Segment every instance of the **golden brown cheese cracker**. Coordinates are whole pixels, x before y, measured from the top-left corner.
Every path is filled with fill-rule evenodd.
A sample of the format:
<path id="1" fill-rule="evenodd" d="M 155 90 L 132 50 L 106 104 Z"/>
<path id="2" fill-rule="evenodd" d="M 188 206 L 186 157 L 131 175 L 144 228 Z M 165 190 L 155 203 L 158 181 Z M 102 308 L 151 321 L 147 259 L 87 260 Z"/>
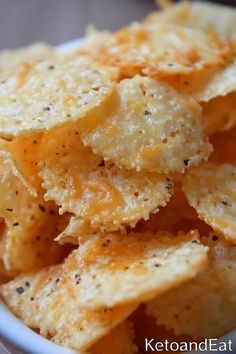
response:
<path id="1" fill-rule="evenodd" d="M 171 290 L 163 295 L 159 296 L 153 301 L 147 304 L 147 311 L 149 315 L 154 316 L 158 324 L 163 325 L 169 329 L 174 329 L 176 334 L 187 334 L 197 338 L 217 338 L 235 329 L 236 323 L 236 300 L 235 298 L 236 284 L 235 278 L 236 274 L 236 246 L 219 237 L 212 233 L 211 237 L 202 240 L 210 249 L 209 257 L 210 261 L 210 267 L 195 278 Z"/>
<path id="2" fill-rule="evenodd" d="M 106 307 L 110 308 L 118 305 L 135 302 L 144 302 L 164 292 L 182 282 L 195 276 L 207 266 L 207 248 L 198 243 L 198 232 L 175 235 L 160 231 L 155 234 L 150 232 L 142 233 L 129 233 L 125 235 L 117 234 L 98 234 L 90 237 L 85 240 L 80 240 L 80 245 L 78 249 L 73 251 L 63 265 L 64 272 L 59 282 L 65 293 L 70 295 L 78 306 L 82 308 L 95 309 Z"/>
<path id="3" fill-rule="evenodd" d="M 216 34 L 227 40 L 232 39 L 232 45 L 235 46 L 236 41 L 236 12 L 233 8 L 217 4 L 196 1 L 192 2 L 183 1 L 163 11 L 159 11 L 152 14 L 144 21 L 145 25 L 167 23 L 200 29 L 208 33 Z M 208 101 L 217 96 L 222 96 L 235 90 L 236 86 L 235 74 L 236 66 L 235 60 L 232 57 L 232 62 L 225 68 L 218 68 L 212 77 L 211 72 L 209 76 L 209 67 L 204 73 L 204 76 L 197 74 L 198 78 L 186 78 L 187 77 L 176 78 L 179 84 L 173 83 L 174 87 L 178 88 L 182 92 L 191 93 L 199 101 Z M 206 79 L 208 75 L 210 79 L 206 80 Z"/>
<path id="4" fill-rule="evenodd" d="M 26 136 L 21 136 L 16 138 L 11 141 L 7 141 L 3 139 L 0 139 L 0 148 L 10 154 L 14 165 L 19 174 L 22 178 L 23 183 L 30 193 L 34 196 L 36 196 L 42 192 L 42 186 L 41 188 L 42 180 L 38 175 L 39 171 L 38 166 L 38 156 L 40 148 L 40 144 L 43 134 L 41 133 L 37 133 Z"/>
<path id="5" fill-rule="evenodd" d="M 206 67 L 203 73 L 199 74 L 198 72 L 192 73 L 185 75 L 177 75 L 173 77 L 164 78 L 166 82 L 180 93 L 187 97 L 191 97 L 198 102 L 203 103 L 209 102 L 215 98 L 228 95 L 234 92 L 236 88 L 235 71 L 236 73 L 236 62 L 234 57 L 231 62 L 224 66 L 216 68 Z"/>
<path id="6" fill-rule="evenodd" d="M 154 12 L 145 18 L 144 23 L 148 24 L 165 23 L 170 23 L 195 28 L 201 29 L 205 31 L 214 32 L 226 39 L 233 38 L 236 33 L 236 12 L 234 8 L 230 7 L 220 4 L 212 3 L 205 1 L 204 2 L 200 1 L 188 2 L 190 1 L 181 1 L 180 3 L 174 4 L 163 11 Z"/>
<path id="7" fill-rule="evenodd" d="M 224 96 L 218 96 L 212 99 L 208 102 L 202 103 L 202 109 L 203 107 L 202 116 L 204 130 L 207 135 L 211 135 L 218 131 L 224 131 L 230 129 L 236 125 L 236 90 Z"/>
<path id="8" fill-rule="evenodd" d="M 137 348 L 134 342 L 134 331 L 131 322 L 125 321 L 118 326 L 113 329 L 110 333 L 101 339 L 93 346 L 88 351 L 92 354 L 130 354 L 137 353 Z"/>
<path id="9" fill-rule="evenodd" d="M 133 23 L 128 27 L 122 29 L 114 34 L 110 40 L 108 40 L 100 46 L 91 47 L 87 48 L 87 53 L 95 57 L 118 67 L 123 77 L 131 77 L 137 74 L 142 74 L 154 77 L 172 76 L 178 74 L 187 74 L 193 72 L 200 72 L 206 68 L 224 65 L 232 58 L 233 54 L 232 45 L 228 42 L 215 35 L 196 29 L 166 23 L 145 25 L 137 23 Z M 86 52 L 82 47 L 81 52 Z"/>
<path id="10" fill-rule="evenodd" d="M 53 49 L 48 45 L 44 43 L 35 43 L 28 46 L 27 47 L 19 48 L 15 50 L 4 50 L 0 52 L 0 72 L 4 70 L 13 69 L 22 64 L 28 62 L 37 62 L 43 60 L 47 58 L 54 57 L 55 53 Z"/>
<path id="11" fill-rule="evenodd" d="M 224 235 L 226 238 L 235 243 L 236 241 L 236 221 L 235 217 L 236 213 L 236 196 L 235 192 L 236 186 L 236 167 L 228 164 L 216 165 L 210 163 L 194 169 L 187 174 L 183 183 L 183 190 L 191 206 L 195 208 L 200 218 L 201 218 L 216 231 Z"/>
<path id="12" fill-rule="evenodd" d="M 134 226 L 140 218 L 148 219 L 150 212 L 156 212 L 159 206 L 164 206 L 168 202 L 173 191 L 173 186 L 168 176 L 158 174 L 144 171 L 140 172 L 119 168 L 111 161 L 106 161 L 100 156 L 93 153 L 91 149 L 83 145 L 78 131 L 75 125 L 63 127 L 45 135 L 41 144 L 41 170 L 40 174 L 43 180 L 43 186 L 46 191 L 45 196 L 46 200 L 54 200 L 60 207 L 60 213 L 69 212 L 75 214 L 84 222 L 89 223 L 94 230 L 118 230 L 126 225 Z"/>
<path id="13" fill-rule="evenodd" d="M 76 55 L 78 53 L 87 53 L 92 49 L 94 52 L 95 48 L 98 49 L 108 41 L 112 39 L 113 34 L 111 32 L 107 31 L 98 31 L 92 27 L 92 29 L 90 25 L 86 31 L 86 35 L 85 36 L 81 42 L 78 49 L 73 53 L 72 54 L 72 55 Z"/>
<path id="14" fill-rule="evenodd" d="M 114 308 L 107 308 L 97 311 L 92 311 L 79 308 L 73 298 L 72 294 L 63 292 L 59 281 L 62 271 L 62 265 L 57 265 L 42 270 L 38 272 L 24 275 L 18 277 L 12 281 L 2 286 L 0 291 L 4 301 L 14 314 L 19 318 L 27 325 L 32 328 L 40 330 L 40 334 L 58 344 L 67 347 L 77 350 L 85 350 L 90 347 L 101 338 L 105 336 L 115 327 L 125 320 L 136 308 L 138 304 L 128 304 Z M 73 288 L 76 289 L 76 283 Z"/>
<path id="15" fill-rule="evenodd" d="M 134 78 L 121 81 L 109 106 L 95 114 L 90 115 L 80 121 L 79 125 L 82 132 L 82 139 L 85 144 L 91 146 L 94 152 L 114 161 L 119 165 L 131 169 L 141 170 L 145 169 L 157 172 L 183 171 L 188 166 L 196 165 L 202 160 L 207 158 L 211 151 L 211 147 L 203 135 L 201 120 L 201 108 L 194 100 L 181 96 L 173 89 L 164 83 L 146 77 L 136 76 Z"/>
<path id="16" fill-rule="evenodd" d="M 46 60 L 36 64 L 28 63 L 23 64 L 14 71 L 6 71 L 0 74 L 0 98 L 1 102 L 0 113 L 0 136 L 5 137 L 20 136 L 23 134 L 48 130 L 53 127 L 61 125 L 69 121 L 75 121 L 83 117 L 90 111 L 100 106 L 110 95 L 113 90 L 112 80 L 115 76 L 115 70 L 103 67 L 87 57 L 81 56 L 76 57 L 68 59 L 62 57 L 56 59 Z"/>
<path id="17" fill-rule="evenodd" d="M 219 96 L 225 96 L 230 93 L 236 91 L 236 62 L 235 57 L 230 64 L 215 73 L 207 82 L 203 84 L 201 88 L 192 93 L 192 97 L 198 101 L 204 102 L 208 102 L 212 99 Z"/>
<path id="18" fill-rule="evenodd" d="M 59 226 L 60 220 L 55 207 L 53 203 L 45 203 L 44 199 L 40 196 L 36 197 L 32 196 L 22 181 L 23 177 L 19 173 L 15 167 L 10 154 L 5 151 L 0 151 L 0 163 L 1 167 L 0 172 L 0 217 L 5 221 L 5 226 L 1 234 L 1 257 L 7 272 L 18 272 L 27 271 L 33 268 L 46 265 L 51 264 L 60 260 L 64 253 L 64 248 L 59 246 L 53 239 L 62 230 Z"/>
<path id="19" fill-rule="evenodd" d="M 78 236 L 87 236 L 94 233 L 95 231 L 90 222 L 84 218 L 74 215 L 76 216 L 71 216 L 68 223 L 65 228 L 55 239 L 58 243 L 62 245 L 68 243 L 76 245 L 78 245 Z M 122 228 L 121 226 L 122 231 L 126 231 Z"/>

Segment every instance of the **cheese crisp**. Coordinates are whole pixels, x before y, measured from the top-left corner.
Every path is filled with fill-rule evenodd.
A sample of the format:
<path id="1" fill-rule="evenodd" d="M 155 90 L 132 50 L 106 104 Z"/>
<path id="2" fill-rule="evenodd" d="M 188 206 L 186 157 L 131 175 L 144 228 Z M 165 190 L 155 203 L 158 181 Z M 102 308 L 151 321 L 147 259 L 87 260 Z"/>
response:
<path id="1" fill-rule="evenodd" d="M 55 126 L 61 125 L 68 121 L 75 121 L 83 117 L 90 111 L 101 105 L 104 100 L 111 94 L 113 86 L 111 80 L 115 75 L 114 70 L 110 70 L 103 67 L 86 57 L 79 57 L 73 59 L 63 60 L 63 58 L 45 60 L 39 63 L 33 64 L 27 62 L 20 65 L 14 70 L 5 71 L 0 74 L 0 98 L 1 102 L 0 111 L 0 136 L 5 137 L 19 136 L 23 134 L 48 130 Z"/>
<path id="2" fill-rule="evenodd" d="M 208 32 L 215 33 L 219 34 L 222 38 L 228 39 L 235 35 L 236 29 L 236 10 L 233 8 L 214 3 L 198 1 L 191 2 L 185 1 L 180 1 L 178 4 L 171 6 L 163 11 L 159 12 L 155 12 L 151 14 L 146 18 L 144 22 L 148 24 L 163 23 L 170 23 L 179 25 L 184 26 L 201 29 Z"/>
<path id="3" fill-rule="evenodd" d="M 81 242 L 79 249 L 72 252 L 63 266 L 65 272 L 60 281 L 66 292 L 72 296 L 77 305 L 83 308 L 97 309 L 105 306 L 110 307 L 135 301 L 142 302 L 146 301 L 165 291 L 169 288 L 194 276 L 207 266 L 207 249 L 195 241 L 198 239 L 198 234 L 194 233 L 187 235 L 179 235 L 175 236 L 164 232 L 153 234 L 148 232 L 143 234 L 133 233 L 129 233 L 126 237 L 116 234 L 97 235 L 84 242 Z M 73 291 L 74 283 L 78 282 L 75 292 Z"/>
<path id="4" fill-rule="evenodd" d="M 236 167 L 227 164 L 219 165 L 208 164 L 193 171 L 186 176 L 183 186 L 185 194 L 189 202 L 197 211 L 200 217 L 215 230 L 221 233 L 230 240 L 235 243 L 236 239 L 235 210 L 236 211 L 235 193 L 236 183 Z"/>
<path id="5" fill-rule="evenodd" d="M 31 273 L 18 277 L 7 285 L 2 287 L 1 292 L 8 305 L 16 315 L 32 328 L 39 328 L 41 334 L 55 342 L 74 349 L 83 350 L 91 346 L 102 337 L 109 333 L 110 330 L 120 323 L 134 311 L 138 304 L 128 305 L 128 304 L 113 308 L 105 308 L 97 311 L 93 311 L 79 308 L 70 296 L 65 297 L 58 280 L 62 273 L 62 269 L 61 264 L 44 269 L 37 273 Z"/>
<path id="6" fill-rule="evenodd" d="M 74 213 L 83 220 L 88 222 L 95 231 L 101 228 L 105 230 L 117 230 L 124 225 L 134 226 L 140 218 L 148 219 L 150 212 L 156 212 L 159 206 L 164 206 L 168 202 L 173 191 L 173 186 L 168 176 L 145 171 L 139 172 L 117 167 L 113 161 L 106 162 L 102 156 L 94 154 L 91 149 L 84 146 L 75 125 L 47 133 L 42 141 L 42 147 L 40 160 L 41 170 L 40 174 L 43 180 L 43 186 L 46 191 L 45 196 L 46 200 L 54 200 L 60 207 L 60 213 L 69 212 Z"/>
<path id="7" fill-rule="evenodd" d="M 218 37 L 199 29 L 186 27 L 165 23 L 159 23 L 143 25 L 138 23 L 135 23 L 130 26 L 116 32 L 112 38 L 99 46 L 91 47 L 86 46 L 81 48 L 81 53 L 88 53 L 99 58 L 104 62 L 108 62 L 118 67 L 121 71 L 121 76 L 132 76 L 136 74 L 142 74 L 157 78 L 179 74 L 186 74 L 203 70 L 210 67 L 215 67 L 226 64 L 233 56 L 233 51 L 230 43 Z"/>
<path id="8" fill-rule="evenodd" d="M 22 48 L 15 50 L 5 50 L 1 52 L 0 53 L 0 72 L 5 70 L 8 69 L 13 69 L 26 62 L 31 63 L 35 63 L 43 60 L 49 57 L 55 57 L 56 55 L 55 51 L 49 46 L 44 43 L 35 43 L 35 44 Z"/>
<path id="9" fill-rule="evenodd" d="M 138 170 L 146 169 L 157 172 L 182 171 L 188 166 L 197 165 L 200 160 L 207 159 L 211 151 L 211 147 L 203 135 L 200 117 L 201 113 L 201 108 L 194 100 L 183 97 L 167 85 L 161 82 L 138 76 L 124 80 L 118 85 L 113 105 L 109 110 L 100 111 L 97 116 L 93 114 L 86 119 L 81 121 L 82 140 L 85 144 L 91 146 L 93 150 L 108 159 L 112 159 L 119 165 Z"/>
<path id="10" fill-rule="evenodd" d="M 209 238 L 203 241 L 210 246 L 210 267 L 196 278 L 166 293 L 162 296 L 157 297 L 154 301 L 147 304 L 147 312 L 156 319 L 158 323 L 174 330 L 176 334 L 188 334 L 195 338 L 215 338 L 224 334 L 234 329 L 236 325 L 236 307 L 235 294 L 236 288 L 235 277 L 236 263 L 235 265 L 236 255 L 236 247 L 225 241 L 212 233 Z"/>
<path id="11" fill-rule="evenodd" d="M 64 254 L 64 249 L 59 246 L 52 240 L 60 230 L 60 224 L 55 206 L 51 203 L 46 203 L 42 197 L 33 197 L 26 188 L 23 183 L 23 178 L 17 171 L 11 158 L 10 154 L 0 150 L 0 161 L 1 165 L 0 176 L 0 194 L 1 198 L 0 209 L 0 217 L 5 221 L 5 226 L 1 231 L 1 248 L 0 257 L 2 258 L 6 272 L 12 273 L 16 273 L 29 270 L 36 267 L 44 266 L 58 262 Z M 45 248 L 47 248 L 47 252 L 45 254 Z"/>

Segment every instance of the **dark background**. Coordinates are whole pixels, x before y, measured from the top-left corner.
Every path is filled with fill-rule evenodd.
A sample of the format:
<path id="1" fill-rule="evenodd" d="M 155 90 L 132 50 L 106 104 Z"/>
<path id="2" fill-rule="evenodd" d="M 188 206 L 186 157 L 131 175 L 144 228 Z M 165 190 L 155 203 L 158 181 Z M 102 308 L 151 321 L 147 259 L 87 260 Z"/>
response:
<path id="1" fill-rule="evenodd" d="M 86 24 L 93 24 L 100 30 L 105 29 L 114 30 L 135 20 L 139 20 L 156 8 L 154 0 L 0 0 L 0 49 L 7 48 L 14 48 L 26 45 L 32 42 L 42 40 L 54 45 L 76 38 L 83 36 Z M 236 0 L 229 0 L 224 2 L 232 5 L 236 5 Z"/>

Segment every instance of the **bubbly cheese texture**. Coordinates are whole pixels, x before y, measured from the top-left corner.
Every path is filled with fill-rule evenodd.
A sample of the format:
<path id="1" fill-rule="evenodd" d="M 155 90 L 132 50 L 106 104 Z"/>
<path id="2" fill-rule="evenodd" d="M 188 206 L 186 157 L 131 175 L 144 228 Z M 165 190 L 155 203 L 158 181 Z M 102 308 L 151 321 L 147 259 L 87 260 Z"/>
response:
<path id="1" fill-rule="evenodd" d="M 210 247 L 209 257 L 210 263 L 210 267 L 195 278 L 181 285 L 158 297 L 147 304 L 147 313 L 155 318 L 158 324 L 163 325 L 167 328 L 174 330 L 177 335 L 183 334 L 191 336 L 195 338 L 218 338 L 234 329 L 236 325 L 236 301 L 235 297 L 236 285 L 236 246 L 213 234 L 201 241 Z"/>
<path id="2" fill-rule="evenodd" d="M 230 130 L 232 128 L 236 125 L 236 91 L 232 91 L 232 92 L 224 96 L 218 96 L 212 99 L 208 102 L 203 102 L 202 105 L 203 110 L 202 113 L 202 118 L 203 122 L 204 130 L 207 135 L 211 135 L 217 132 L 222 131 Z"/>
<path id="3" fill-rule="evenodd" d="M 191 206 L 195 208 L 200 218 L 201 218 L 216 231 L 224 235 L 228 239 L 236 244 L 236 222 L 235 218 L 236 208 L 236 167 L 228 164 L 217 165 L 209 163 L 189 172 L 186 176 L 183 185 L 184 192 Z"/>
<path id="4" fill-rule="evenodd" d="M 89 238 L 84 241 L 80 240 L 80 247 L 74 251 L 66 260 L 63 266 L 64 273 L 60 279 L 61 287 L 64 287 L 64 291 L 72 297 L 74 302 L 81 308 L 96 309 L 103 308 L 104 306 L 111 307 L 123 304 L 137 302 L 144 302 L 193 277 L 205 268 L 207 264 L 207 248 L 198 243 L 198 233 L 194 232 L 187 234 L 183 234 L 175 235 L 159 231 L 154 234 L 150 232 L 142 233 L 138 233 L 132 232 L 126 235 L 117 234 L 99 234 Z"/>
<path id="5" fill-rule="evenodd" d="M 40 271 L 22 275 L 0 287 L 0 292 L 4 300 L 14 314 L 22 320 L 26 325 L 39 330 L 42 335 L 50 338 L 57 343 L 78 350 L 83 350 L 88 348 L 131 314 L 141 302 L 150 299 L 182 282 L 195 276 L 207 266 L 207 248 L 199 243 L 197 231 L 187 235 L 174 235 L 163 233 L 132 234 L 126 235 L 116 234 L 96 235 L 85 241 L 81 240 L 80 247 L 72 252 L 63 264 L 49 267 Z"/>
<path id="6" fill-rule="evenodd" d="M 226 39 L 235 38 L 236 30 L 236 12 L 235 8 L 226 6 L 220 4 L 212 3 L 205 1 L 204 2 L 200 1 L 189 2 L 187 1 L 181 1 L 176 4 L 165 9 L 165 11 L 159 11 L 151 13 L 144 21 L 145 24 L 149 24 L 168 23 L 180 25 L 204 30 L 205 32 L 215 33 Z"/>
<path id="7" fill-rule="evenodd" d="M 204 102 L 208 102 L 212 99 L 219 96 L 225 96 L 236 90 L 236 62 L 235 57 L 230 64 L 220 70 L 216 71 L 216 72 L 209 76 L 208 80 L 202 84 L 196 91 L 192 93 L 192 96 L 198 101 Z"/>
<path id="8" fill-rule="evenodd" d="M 58 344 L 67 347 L 77 350 L 85 350 L 93 345 L 101 338 L 105 336 L 115 327 L 124 321 L 136 308 L 138 304 L 127 304 L 113 308 L 105 308 L 95 311 L 79 308 L 70 293 L 65 293 L 59 283 L 59 279 L 62 274 L 62 265 L 57 265 L 42 270 L 38 272 L 34 272 L 17 277 L 16 279 L 2 286 L 0 291 L 4 300 L 13 313 L 27 325 L 32 328 L 40 330 L 40 334 Z M 73 288 L 76 289 L 76 283 Z"/>
<path id="9" fill-rule="evenodd" d="M 0 231 L 1 240 L 0 251 L 0 257 L 2 259 L 6 273 L 15 273 L 27 271 L 33 268 L 49 265 L 60 261 L 65 251 L 63 247 L 61 248 L 53 239 L 60 231 L 60 218 L 57 212 L 57 209 L 53 203 L 44 201 L 42 194 L 36 197 L 31 194 L 26 186 L 23 176 L 19 173 L 9 152 L 2 150 L 0 152 L 0 162 L 1 166 L 0 175 L 0 216 L 4 224 Z M 45 254 L 45 248 L 48 250 Z"/>
<path id="10" fill-rule="evenodd" d="M 145 19 L 144 24 L 146 25 L 166 23 L 201 30 L 212 35 L 218 36 L 225 41 L 225 44 L 230 42 L 232 39 L 232 48 L 235 47 L 236 31 L 236 12 L 234 8 L 212 3 L 195 1 L 193 2 L 181 1 L 181 2 L 163 11 L 154 12 Z M 233 56 L 227 66 L 215 68 L 212 73 L 207 67 L 203 76 L 198 73 L 194 79 L 193 77 L 187 78 L 185 77 L 177 78 L 177 82 L 173 83 L 175 87 L 182 91 L 190 94 L 199 101 L 203 101 L 207 102 L 213 98 L 219 96 L 223 96 L 231 92 L 235 91 L 236 85 L 236 74 L 235 76 L 236 66 L 235 59 Z"/>
<path id="11" fill-rule="evenodd" d="M 121 77 L 131 77 L 137 74 L 142 74 L 157 78 L 172 76 L 177 74 L 184 75 L 195 72 L 200 72 L 210 67 L 216 67 L 227 64 L 233 57 L 233 49 L 231 44 L 218 36 L 214 34 L 205 32 L 199 29 L 186 27 L 169 23 L 142 24 L 138 23 L 133 23 L 128 27 L 124 28 L 113 34 L 113 36 L 100 45 L 87 45 L 81 48 L 81 53 L 87 53 L 99 59 L 105 63 L 110 63 L 119 68 Z"/>
<path id="12" fill-rule="evenodd" d="M 28 136 L 21 136 L 9 141 L 3 140 L 5 139 L 0 139 L 0 148 L 4 151 L 10 156 L 15 167 L 21 177 L 23 183 L 31 195 L 36 196 L 42 193 L 42 189 L 41 185 L 42 181 L 38 175 L 39 171 L 38 166 L 38 155 L 40 148 L 40 142 L 44 133 L 35 133 Z"/>
<path id="13" fill-rule="evenodd" d="M 27 62 L 28 63 L 35 63 L 43 60 L 48 58 L 52 58 L 56 56 L 56 54 L 54 50 L 48 45 L 44 43 L 38 42 L 40 43 L 35 43 L 30 45 L 26 47 L 19 48 L 15 50 L 4 50 L 0 52 L 0 73 L 4 70 L 13 69 L 22 64 Z"/>
<path id="14" fill-rule="evenodd" d="M 183 171 L 186 167 L 198 164 L 202 160 L 207 159 L 211 151 L 211 146 L 203 135 L 201 117 L 201 107 L 193 100 L 182 96 L 169 86 L 159 81 L 139 76 L 133 78 L 120 81 L 110 106 L 91 115 L 79 122 L 83 142 L 87 145 L 91 146 L 95 153 L 99 153 L 107 159 L 111 159 L 119 165 L 130 169 L 143 170 L 149 170 L 157 172 Z"/>
<path id="15" fill-rule="evenodd" d="M 115 70 L 103 67 L 87 57 L 82 56 L 78 56 L 70 59 L 61 57 L 49 59 L 38 63 L 24 63 L 13 70 L 4 71 L 0 75 L 0 98 L 1 102 L 0 113 L 0 136 L 5 137 L 19 136 L 26 133 L 44 131 L 63 124 L 69 121 L 75 121 L 83 117 L 90 111 L 100 106 L 109 96 L 113 89 L 112 79 L 116 76 Z"/>
<path id="16" fill-rule="evenodd" d="M 76 125 L 74 125 L 64 127 L 50 133 L 46 134 L 42 140 L 40 162 L 41 169 L 40 174 L 43 180 L 43 186 L 46 191 L 45 196 L 46 200 L 54 200 L 60 207 L 61 213 L 70 212 L 82 219 L 82 223 L 89 223 L 94 230 L 118 230 L 124 225 L 134 226 L 140 218 L 148 219 L 150 212 L 156 212 L 159 206 L 164 206 L 168 202 L 173 191 L 173 186 L 168 176 L 156 174 L 146 171 L 138 172 L 117 167 L 112 161 L 105 162 L 102 156 L 94 154 L 90 148 L 83 145 Z M 77 237 L 80 234 L 78 228 Z"/>

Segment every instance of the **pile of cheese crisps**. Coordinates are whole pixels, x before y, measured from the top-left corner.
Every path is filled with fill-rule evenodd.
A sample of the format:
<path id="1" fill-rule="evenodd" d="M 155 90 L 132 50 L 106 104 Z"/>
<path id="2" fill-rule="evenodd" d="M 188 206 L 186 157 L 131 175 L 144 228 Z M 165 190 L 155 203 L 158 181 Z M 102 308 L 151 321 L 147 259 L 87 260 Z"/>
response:
<path id="1" fill-rule="evenodd" d="M 236 328 L 236 68 L 236 10 L 227 7 L 198 2 L 180 2 L 116 32 L 93 32 L 88 35 L 77 50 L 66 54 L 60 54 L 43 44 L 0 54 L 0 271 L 3 283 L 0 288 L 2 299 L 15 315 L 31 328 L 57 344 L 74 349 L 79 353 L 104 354 L 129 354 L 140 351 L 144 343 L 143 338 L 154 332 L 156 338 L 195 339 L 219 337 Z"/>

